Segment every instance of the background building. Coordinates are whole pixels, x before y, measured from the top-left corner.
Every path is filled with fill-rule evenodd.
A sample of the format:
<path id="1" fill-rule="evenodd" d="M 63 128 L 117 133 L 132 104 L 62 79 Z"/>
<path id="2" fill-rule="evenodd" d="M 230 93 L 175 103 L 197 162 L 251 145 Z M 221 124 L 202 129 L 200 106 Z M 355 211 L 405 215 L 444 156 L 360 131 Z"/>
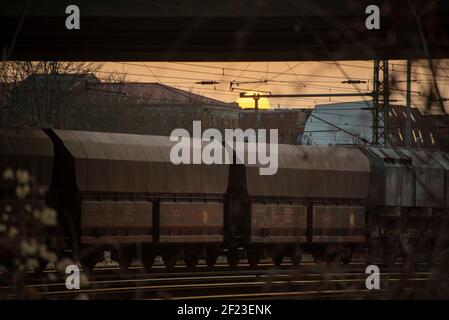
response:
<path id="1" fill-rule="evenodd" d="M 240 128 L 244 129 L 279 129 L 279 143 L 296 144 L 329 145 L 368 144 L 372 142 L 373 128 L 372 101 L 348 102 L 318 105 L 313 109 L 268 109 L 262 110 L 242 109 L 235 103 L 228 103 L 162 84 L 158 83 L 127 82 L 121 81 L 102 81 L 90 73 L 50 73 L 48 74 L 32 74 L 24 80 L 14 84 L 3 83 L 0 88 L 0 121 L 3 125 L 48 128 L 160 135 L 170 135 L 175 128 L 183 128 L 191 132 L 193 121 L 201 121 L 203 130 L 214 128 L 221 130 Z M 447 115 L 426 115 L 416 108 L 411 108 L 411 147 L 438 149 L 446 149 L 449 132 Z M 389 115 L 389 139 L 392 146 L 405 146 L 405 107 L 391 105 Z"/>
<path id="2" fill-rule="evenodd" d="M 372 113 L 370 109 L 372 108 L 372 102 L 359 101 L 361 102 L 351 102 L 317 105 L 310 114 L 307 120 L 301 142 L 304 144 L 321 145 L 332 145 L 359 144 L 372 141 Z"/>
<path id="3" fill-rule="evenodd" d="M 306 121 L 310 113 L 311 109 L 272 109 L 270 110 L 260 110 L 256 112 L 253 110 L 241 110 L 239 117 L 239 126 L 245 130 L 250 128 L 269 129 L 279 129 L 279 143 L 292 144 L 297 144 L 301 143 L 301 139 Z"/>
<path id="4" fill-rule="evenodd" d="M 306 122 L 304 132 L 301 143 L 305 144 L 320 145 L 333 145 L 364 144 L 371 143 L 373 134 L 373 126 L 372 101 L 362 101 L 360 102 L 338 103 L 333 104 L 319 105 L 312 111 Z M 447 138 L 449 134 L 448 127 L 448 119 L 447 115 L 425 115 L 417 108 L 411 107 L 411 147 L 425 148 L 430 149 L 443 149 L 447 148 Z M 389 135 L 390 145 L 396 147 L 405 147 L 406 127 L 406 106 L 390 105 L 389 120 Z"/>

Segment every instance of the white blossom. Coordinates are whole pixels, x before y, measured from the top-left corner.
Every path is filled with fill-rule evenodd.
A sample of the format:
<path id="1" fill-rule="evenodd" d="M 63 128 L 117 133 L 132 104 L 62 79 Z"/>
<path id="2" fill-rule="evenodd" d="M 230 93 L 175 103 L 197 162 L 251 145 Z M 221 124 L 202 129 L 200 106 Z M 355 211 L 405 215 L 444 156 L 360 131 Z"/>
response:
<path id="1" fill-rule="evenodd" d="M 11 168 L 7 168 L 9 169 L 4 170 L 3 174 L 3 178 L 6 180 L 10 180 L 14 179 L 14 173 L 12 169 Z"/>
<path id="2" fill-rule="evenodd" d="M 35 258 L 29 258 L 28 260 L 27 258 L 26 264 L 26 268 L 32 270 L 34 270 L 38 268 L 39 266 L 39 261 Z"/>
<path id="3" fill-rule="evenodd" d="M 89 300 L 89 296 L 88 295 L 84 293 L 80 293 L 76 298 L 76 300 Z"/>
<path id="4" fill-rule="evenodd" d="M 36 254 L 38 249 L 38 244 L 36 240 L 34 239 L 30 239 L 27 241 L 28 240 L 23 240 L 21 243 L 21 249 L 22 255 L 26 256 L 29 255 L 31 256 Z"/>
<path id="5" fill-rule="evenodd" d="M 49 226 L 55 226 L 57 223 L 57 216 L 56 211 L 50 208 L 46 207 L 42 212 L 41 217 L 41 221 L 45 224 Z"/>
<path id="6" fill-rule="evenodd" d="M 89 285 L 89 281 L 87 275 L 84 273 L 80 273 L 80 285 L 82 285 L 84 287 Z"/>
<path id="7" fill-rule="evenodd" d="M 41 195 L 45 195 L 46 191 L 47 193 L 48 188 L 44 186 L 39 186 L 38 189 L 38 193 Z"/>
<path id="8" fill-rule="evenodd" d="M 35 209 L 34 211 L 33 209 L 33 216 L 36 220 L 40 220 L 40 218 L 41 214 L 39 210 Z"/>
<path id="9" fill-rule="evenodd" d="M 67 266 L 73 264 L 73 261 L 71 259 L 67 258 L 62 258 L 64 259 L 59 260 L 56 265 L 56 268 L 59 272 L 64 273 Z"/>
<path id="10" fill-rule="evenodd" d="M 8 238 L 13 238 L 17 236 L 19 233 L 18 229 L 14 227 L 11 227 L 9 230 L 8 236 L 10 237 Z"/>
<path id="11" fill-rule="evenodd" d="M 25 170 L 18 169 L 16 172 L 16 176 L 19 183 L 22 184 L 26 184 L 30 181 L 30 177 L 27 171 Z"/>
<path id="12" fill-rule="evenodd" d="M 58 278 L 56 275 L 57 274 L 52 273 L 48 273 L 48 278 L 50 282 L 55 282 L 59 279 Z"/>
<path id="13" fill-rule="evenodd" d="M 20 186 L 17 186 L 16 189 L 16 194 L 19 199 L 23 199 L 29 194 L 30 190 L 30 186 L 28 185 L 24 185 Z"/>
<path id="14" fill-rule="evenodd" d="M 39 245 L 39 253 L 40 257 L 49 262 L 54 263 L 57 261 L 57 256 L 54 252 L 48 251 L 47 247 L 44 245 Z"/>

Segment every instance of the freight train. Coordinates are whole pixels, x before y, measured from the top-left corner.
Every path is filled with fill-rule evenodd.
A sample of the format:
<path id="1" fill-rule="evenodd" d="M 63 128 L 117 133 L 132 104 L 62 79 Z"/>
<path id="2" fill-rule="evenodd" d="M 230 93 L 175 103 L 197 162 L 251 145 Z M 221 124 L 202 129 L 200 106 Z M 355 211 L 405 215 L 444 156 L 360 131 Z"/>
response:
<path id="1" fill-rule="evenodd" d="M 392 265 L 399 257 L 423 254 L 430 258 L 438 244 L 439 234 L 447 231 L 449 203 L 449 154 L 413 149 L 365 146 L 327 147 L 288 145 L 278 145 L 278 172 L 271 176 L 259 176 L 259 166 L 254 164 L 175 165 L 170 162 L 170 149 L 174 143 L 168 137 L 45 129 L 0 129 L 0 169 L 26 169 L 40 184 L 50 186 L 45 195 L 15 201 L 14 186 L 8 181 L 0 181 L 1 205 L 26 201 L 33 205 L 47 205 L 56 209 L 65 249 L 59 253 L 79 260 L 85 268 L 92 268 L 99 261 L 104 250 L 110 250 L 125 271 L 134 258 L 142 261 L 144 267 L 151 268 L 156 256 L 161 256 L 167 269 L 173 269 L 179 259 L 192 268 L 203 258 L 209 267 L 215 264 L 218 256 L 225 255 L 230 266 L 235 268 L 243 258 L 254 268 L 263 257 L 271 257 L 277 266 L 287 257 L 295 265 L 299 264 L 304 253 L 310 253 L 316 263 L 349 263 L 354 252 L 365 252 L 368 264 L 377 261 Z"/>

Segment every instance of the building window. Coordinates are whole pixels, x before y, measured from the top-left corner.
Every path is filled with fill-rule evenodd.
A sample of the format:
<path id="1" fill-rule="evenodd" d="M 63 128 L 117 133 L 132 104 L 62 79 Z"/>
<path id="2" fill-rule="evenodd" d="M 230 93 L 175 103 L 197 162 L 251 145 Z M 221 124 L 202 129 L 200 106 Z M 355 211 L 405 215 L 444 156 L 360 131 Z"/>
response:
<path id="1" fill-rule="evenodd" d="M 395 109 L 391 109 L 391 110 L 394 114 L 397 118 L 397 113 L 396 113 Z"/>
<path id="2" fill-rule="evenodd" d="M 398 130 L 398 135 L 401 141 L 403 141 L 403 137 L 400 129 L 398 127 L 397 132 Z"/>
<path id="3" fill-rule="evenodd" d="M 418 130 L 419 138 L 420 138 L 420 142 L 423 143 L 424 141 L 421 131 L 422 130 Z"/>
<path id="4" fill-rule="evenodd" d="M 415 143 L 417 143 L 417 137 L 414 130 L 412 130 L 412 132 Z"/>
<path id="5" fill-rule="evenodd" d="M 434 133 L 430 133 L 430 136 L 432 144 L 435 145 L 435 140 L 433 134 Z"/>

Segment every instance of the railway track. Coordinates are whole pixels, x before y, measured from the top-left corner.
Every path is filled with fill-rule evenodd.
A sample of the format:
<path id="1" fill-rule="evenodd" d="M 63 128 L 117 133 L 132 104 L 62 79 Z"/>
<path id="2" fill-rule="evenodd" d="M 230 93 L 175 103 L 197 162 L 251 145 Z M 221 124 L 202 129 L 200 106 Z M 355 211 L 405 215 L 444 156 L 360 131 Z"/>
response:
<path id="1" fill-rule="evenodd" d="M 146 272 L 143 268 L 133 267 L 126 273 L 122 273 L 118 267 L 96 268 L 89 274 L 82 277 L 81 290 L 66 290 L 64 277 L 51 269 L 43 274 L 29 274 L 26 281 L 25 290 L 32 298 L 55 299 L 194 299 L 351 299 L 369 299 L 402 298 L 419 294 L 428 286 L 431 276 L 430 268 L 424 264 L 415 266 L 412 270 L 405 270 L 403 265 L 397 264 L 390 268 L 381 268 L 381 288 L 377 290 L 367 290 L 365 284 L 366 276 L 364 263 L 356 262 L 346 266 L 321 266 L 306 261 L 297 268 L 286 262 L 278 268 L 269 262 L 264 262 L 258 268 L 253 269 L 243 262 L 237 269 L 233 270 L 223 263 L 209 269 L 205 264 L 200 264 L 195 270 L 179 265 L 171 272 L 166 272 L 163 267 L 155 266 L 151 272 Z M 0 285 L 0 290 L 9 298 L 13 299 L 17 297 L 16 288 L 12 285 Z"/>

